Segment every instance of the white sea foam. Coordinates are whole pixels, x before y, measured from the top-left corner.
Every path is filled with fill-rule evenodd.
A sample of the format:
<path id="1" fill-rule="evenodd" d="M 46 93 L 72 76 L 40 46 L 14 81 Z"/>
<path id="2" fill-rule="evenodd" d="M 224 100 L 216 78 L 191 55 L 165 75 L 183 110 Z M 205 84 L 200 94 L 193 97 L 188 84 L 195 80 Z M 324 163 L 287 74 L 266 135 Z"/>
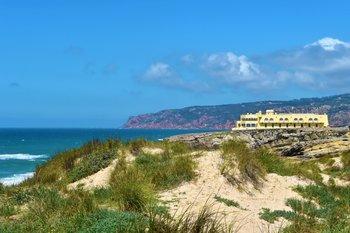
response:
<path id="1" fill-rule="evenodd" d="M 47 156 L 45 155 L 39 155 L 23 154 L 0 154 L 0 160 L 30 160 L 32 161 L 36 159 L 44 158 Z"/>
<path id="2" fill-rule="evenodd" d="M 7 186 L 11 185 L 15 185 L 20 183 L 25 180 L 33 176 L 34 174 L 34 172 L 27 172 L 29 173 L 18 174 L 14 174 L 14 175 L 10 177 L 0 178 L 0 183 L 1 183 Z"/>

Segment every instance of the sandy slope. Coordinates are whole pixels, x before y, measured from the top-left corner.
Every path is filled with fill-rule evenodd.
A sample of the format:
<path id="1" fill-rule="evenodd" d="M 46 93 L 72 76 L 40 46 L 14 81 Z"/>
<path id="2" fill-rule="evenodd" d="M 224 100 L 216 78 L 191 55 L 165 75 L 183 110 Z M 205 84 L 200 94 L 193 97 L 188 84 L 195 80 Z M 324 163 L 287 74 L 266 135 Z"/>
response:
<path id="1" fill-rule="evenodd" d="M 198 158 L 198 167 L 197 171 L 199 175 L 195 181 L 184 183 L 180 186 L 172 190 L 167 191 L 160 194 L 162 200 L 166 201 L 172 213 L 176 215 L 181 213 L 192 204 L 191 211 L 198 212 L 206 203 L 212 205 L 213 210 L 219 210 L 225 213 L 227 222 L 238 222 L 234 225 L 240 228 L 239 232 L 266 232 L 269 227 L 272 233 L 283 224 L 281 222 L 271 225 L 264 221 L 259 219 L 259 213 L 263 207 L 273 209 L 289 209 L 284 205 L 286 198 L 298 197 L 298 194 L 292 191 L 291 187 L 297 185 L 305 185 L 311 183 L 296 177 L 284 177 L 274 174 L 267 174 L 267 179 L 262 189 L 259 192 L 250 186 L 245 192 L 241 192 L 235 187 L 230 184 L 221 174 L 219 168 L 221 159 L 219 150 L 212 152 L 205 152 L 203 156 Z M 224 204 L 217 202 L 214 198 L 215 195 L 236 201 L 240 204 L 241 208 L 229 207 Z"/>

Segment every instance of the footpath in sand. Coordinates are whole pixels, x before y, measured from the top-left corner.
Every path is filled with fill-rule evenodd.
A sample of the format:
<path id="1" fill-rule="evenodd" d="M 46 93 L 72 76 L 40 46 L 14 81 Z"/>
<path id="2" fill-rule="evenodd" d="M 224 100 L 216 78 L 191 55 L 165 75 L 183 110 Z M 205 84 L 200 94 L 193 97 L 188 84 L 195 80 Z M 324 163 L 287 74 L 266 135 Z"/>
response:
<path id="1" fill-rule="evenodd" d="M 285 200 L 289 198 L 296 198 L 300 197 L 296 192 L 292 191 L 292 187 L 298 185 L 306 185 L 312 182 L 304 180 L 297 177 L 283 177 L 276 174 L 268 174 L 263 186 L 259 191 L 250 186 L 244 191 L 239 191 L 236 187 L 229 183 L 225 177 L 220 172 L 220 166 L 221 160 L 220 151 L 213 151 L 211 152 L 205 152 L 203 156 L 197 158 L 198 166 L 197 170 L 198 176 L 196 180 L 190 182 L 184 183 L 175 189 L 169 190 L 160 194 L 161 199 L 166 202 L 169 207 L 172 214 L 177 215 L 181 214 L 190 206 L 189 212 L 198 213 L 205 205 L 209 205 L 213 211 L 217 210 L 225 214 L 225 221 L 229 224 L 234 223 L 234 229 L 238 229 L 238 232 L 258 233 L 263 232 L 274 232 L 286 224 L 286 222 L 277 222 L 274 224 L 270 224 L 259 218 L 259 214 L 262 208 L 268 208 L 272 210 L 290 210 L 285 204 Z M 240 206 L 239 208 L 226 205 L 217 201 L 214 196 L 218 196 L 238 202 Z"/>

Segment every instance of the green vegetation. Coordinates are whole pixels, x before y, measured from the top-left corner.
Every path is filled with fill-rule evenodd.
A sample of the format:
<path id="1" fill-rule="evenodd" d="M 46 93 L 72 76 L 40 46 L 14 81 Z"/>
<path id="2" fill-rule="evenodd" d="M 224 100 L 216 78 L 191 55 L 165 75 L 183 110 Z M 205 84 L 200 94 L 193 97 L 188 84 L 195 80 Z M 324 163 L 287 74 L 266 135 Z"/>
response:
<path id="1" fill-rule="evenodd" d="M 237 178 L 237 170 L 239 170 L 244 182 L 251 182 L 257 189 L 261 185 L 267 173 L 275 173 L 282 176 L 293 176 L 293 175 L 306 178 L 314 181 L 318 183 L 322 183 L 322 177 L 320 173 L 321 171 L 316 162 L 312 160 L 307 161 L 293 160 L 281 157 L 277 155 L 265 148 L 261 148 L 254 150 L 248 148 L 244 142 L 232 140 L 222 145 L 223 157 L 224 162 L 221 169 L 224 176 L 226 176 L 229 181 L 235 184 L 242 185 L 240 183 L 241 179 Z"/>
<path id="2" fill-rule="evenodd" d="M 200 150 L 195 151 L 182 142 L 151 142 L 140 140 L 123 143 L 117 140 L 109 140 L 104 142 L 92 141 L 79 148 L 60 153 L 44 164 L 38 167 L 34 177 L 17 186 L 6 187 L 0 184 L 0 232 L 9 233 L 36 232 L 40 233 L 53 232 L 89 232 L 124 232 L 139 233 L 143 232 L 172 233 L 230 232 L 234 229 L 231 224 L 225 222 L 224 215 L 217 210 L 213 212 L 209 206 L 205 206 L 196 216 L 190 212 L 190 208 L 176 218 L 170 215 L 167 208 L 158 196 L 159 192 L 176 187 L 183 182 L 195 179 L 196 158 L 202 154 Z M 341 155 L 343 166 L 336 168 L 332 158 L 304 161 L 282 158 L 264 148 L 255 150 L 249 149 L 243 142 L 230 141 L 222 145 L 223 156 L 222 172 L 228 180 L 242 187 L 247 182 L 251 182 L 256 188 L 260 188 L 268 173 L 276 173 L 283 176 L 297 175 L 315 181 L 313 185 L 294 188 L 304 199 L 290 199 L 286 202 L 292 211 L 263 209 L 260 216 L 268 222 L 273 222 L 281 218 L 289 220 L 292 224 L 283 230 L 288 233 L 303 232 L 309 233 L 320 232 L 330 233 L 350 231 L 350 187 L 338 187 L 333 179 L 326 185 L 321 182 L 320 170 L 317 165 L 321 162 L 329 168 L 325 169 L 335 178 L 346 178 L 349 173 L 350 161 L 349 152 Z M 117 161 L 108 186 L 88 191 L 81 188 L 70 190 L 66 185 L 91 175 L 110 165 L 115 158 Z M 215 200 L 229 206 L 241 208 L 238 202 L 216 195 Z M 158 148 L 157 153 L 145 153 L 144 148 Z"/>
<path id="3" fill-rule="evenodd" d="M 191 150 L 183 143 L 158 142 L 148 142 L 141 140 L 126 143 L 122 143 L 116 140 L 110 140 L 105 142 L 93 141 L 79 148 L 60 153 L 44 164 L 38 167 L 34 177 L 17 186 L 9 187 L 0 186 L 0 232 L 8 233 L 31 232 L 85 232 L 129 232 L 133 233 L 144 232 L 229 232 L 230 230 L 218 215 L 212 212 L 206 206 L 198 216 L 194 217 L 190 212 L 186 212 L 181 215 L 180 219 L 176 219 L 169 215 L 168 210 L 158 198 L 157 191 L 174 187 L 185 181 L 189 181 L 195 177 L 194 169 L 196 165 L 191 154 Z M 71 190 L 67 189 L 68 184 L 90 175 L 109 165 L 116 158 L 118 159 L 110 180 L 110 186 L 89 191 L 81 189 Z M 145 154 L 142 149 L 144 146 L 160 148 L 164 151 L 160 154 Z M 134 160 L 125 157 L 128 153 L 136 156 Z"/>
<path id="4" fill-rule="evenodd" d="M 289 211 L 282 210 L 272 211 L 268 209 L 264 209 L 260 216 L 263 219 L 270 222 L 274 222 L 281 217 L 291 221 L 291 225 L 284 229 L 284 232 L 293 233 L 302 232 L 311 233 L 322 232 L 327 233 L 344 232 L 350 232 L 350 187 L 329 186 L 321 185 L 310 185 L 305 187 L 298 186 L 296 190 L 303 198 L 303 200 L 293 199 L 288 199 L 286 203 L 293 210 Z"/>
<path id="5" fill-rule="evenodd" d="M 74 181 L 92 174 L 108 165 L 112 159 L 118 157 L 118 150 L 121 144 L 118 140 L 109 140 L 105 142 L 101 142 L 97 140 L 94 140 L 82 146 L 82 147 L 66 151 L 58 154 L 51 159 L 46 163 L 38 167 L 33 178 L 30 179 L 23 183 L 23 185 L 44 184 L 54 184 L 56 185 Z"/>
<path id="6" fill-rule="evenodd" d="M 214 198 L 216 200 L 219 202 L 226 204 L 224 205 L 235 207 L 240 208 L 240 207 L 239 203 L 233 200 L 232 200 L 218 196 L 219 195 L 215 195 Z"/>
<path id="7" fill-rule="evenodd" d="M 172 157 L 167 153 L 163 155 L 158 155 L 144 154 L 136 158 L 135 163 L 135 168 L 143 172 L 147 178 L 154 184 L 157 189 L 167 189 L 175 186 L 179 184 L 183 181 L 189 181 L 194 178 L 195 174 L 194 170 L 195 164 L 191 157 L 187 155 L 180 155 Z"/>
<path id="8" fill-rule="evenodd" d="M 223 157 L 224 162 L 223 163 L 221 169 L 222 174 L 232 183 L 237 185 L 241 187 L 241 182 L 251 182 L 258 189 L 264 179 L 266 171 L 261 162 L 255 155 L 254 151 L 250 150 L 243 142 L 231 140 L 232 141 L 227 142 L 222 145 Z M 237 177 L 237 171 L 241 172 L 240 173 L 241 177 Z"/>

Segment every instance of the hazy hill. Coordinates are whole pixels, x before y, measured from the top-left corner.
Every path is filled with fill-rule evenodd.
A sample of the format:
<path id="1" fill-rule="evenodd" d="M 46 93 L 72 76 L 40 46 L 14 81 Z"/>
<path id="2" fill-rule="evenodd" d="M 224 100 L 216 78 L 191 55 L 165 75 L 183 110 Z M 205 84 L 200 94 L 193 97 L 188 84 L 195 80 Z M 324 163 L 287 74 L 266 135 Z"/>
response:
<path id="1" fill-rule="evenodd" d="M 201 129 L 205 128 L 210 129 L 226 129 L 232 127 L 235 121 L 239 118 L 240 114 L 251 112 L 255 112 L 260 110 L 273 109 L 279 112 L 302 112 L 325 113 L 329 114 L 330 120 L 330 124 L 333 126 L 339 126 L 350 125 L 350 94 L 339 95 L 319 98 L 305 98 L 287 101 L 263 101 L 237 104 L 233 104 L 209 106 L 196 106 L 179 109 L 173 109 L 163 110 L 156 113 L 152 113 L 129 117 L 123 128 L 146 128 L 153 129 L 157 128 L 168 129 Z"/>

